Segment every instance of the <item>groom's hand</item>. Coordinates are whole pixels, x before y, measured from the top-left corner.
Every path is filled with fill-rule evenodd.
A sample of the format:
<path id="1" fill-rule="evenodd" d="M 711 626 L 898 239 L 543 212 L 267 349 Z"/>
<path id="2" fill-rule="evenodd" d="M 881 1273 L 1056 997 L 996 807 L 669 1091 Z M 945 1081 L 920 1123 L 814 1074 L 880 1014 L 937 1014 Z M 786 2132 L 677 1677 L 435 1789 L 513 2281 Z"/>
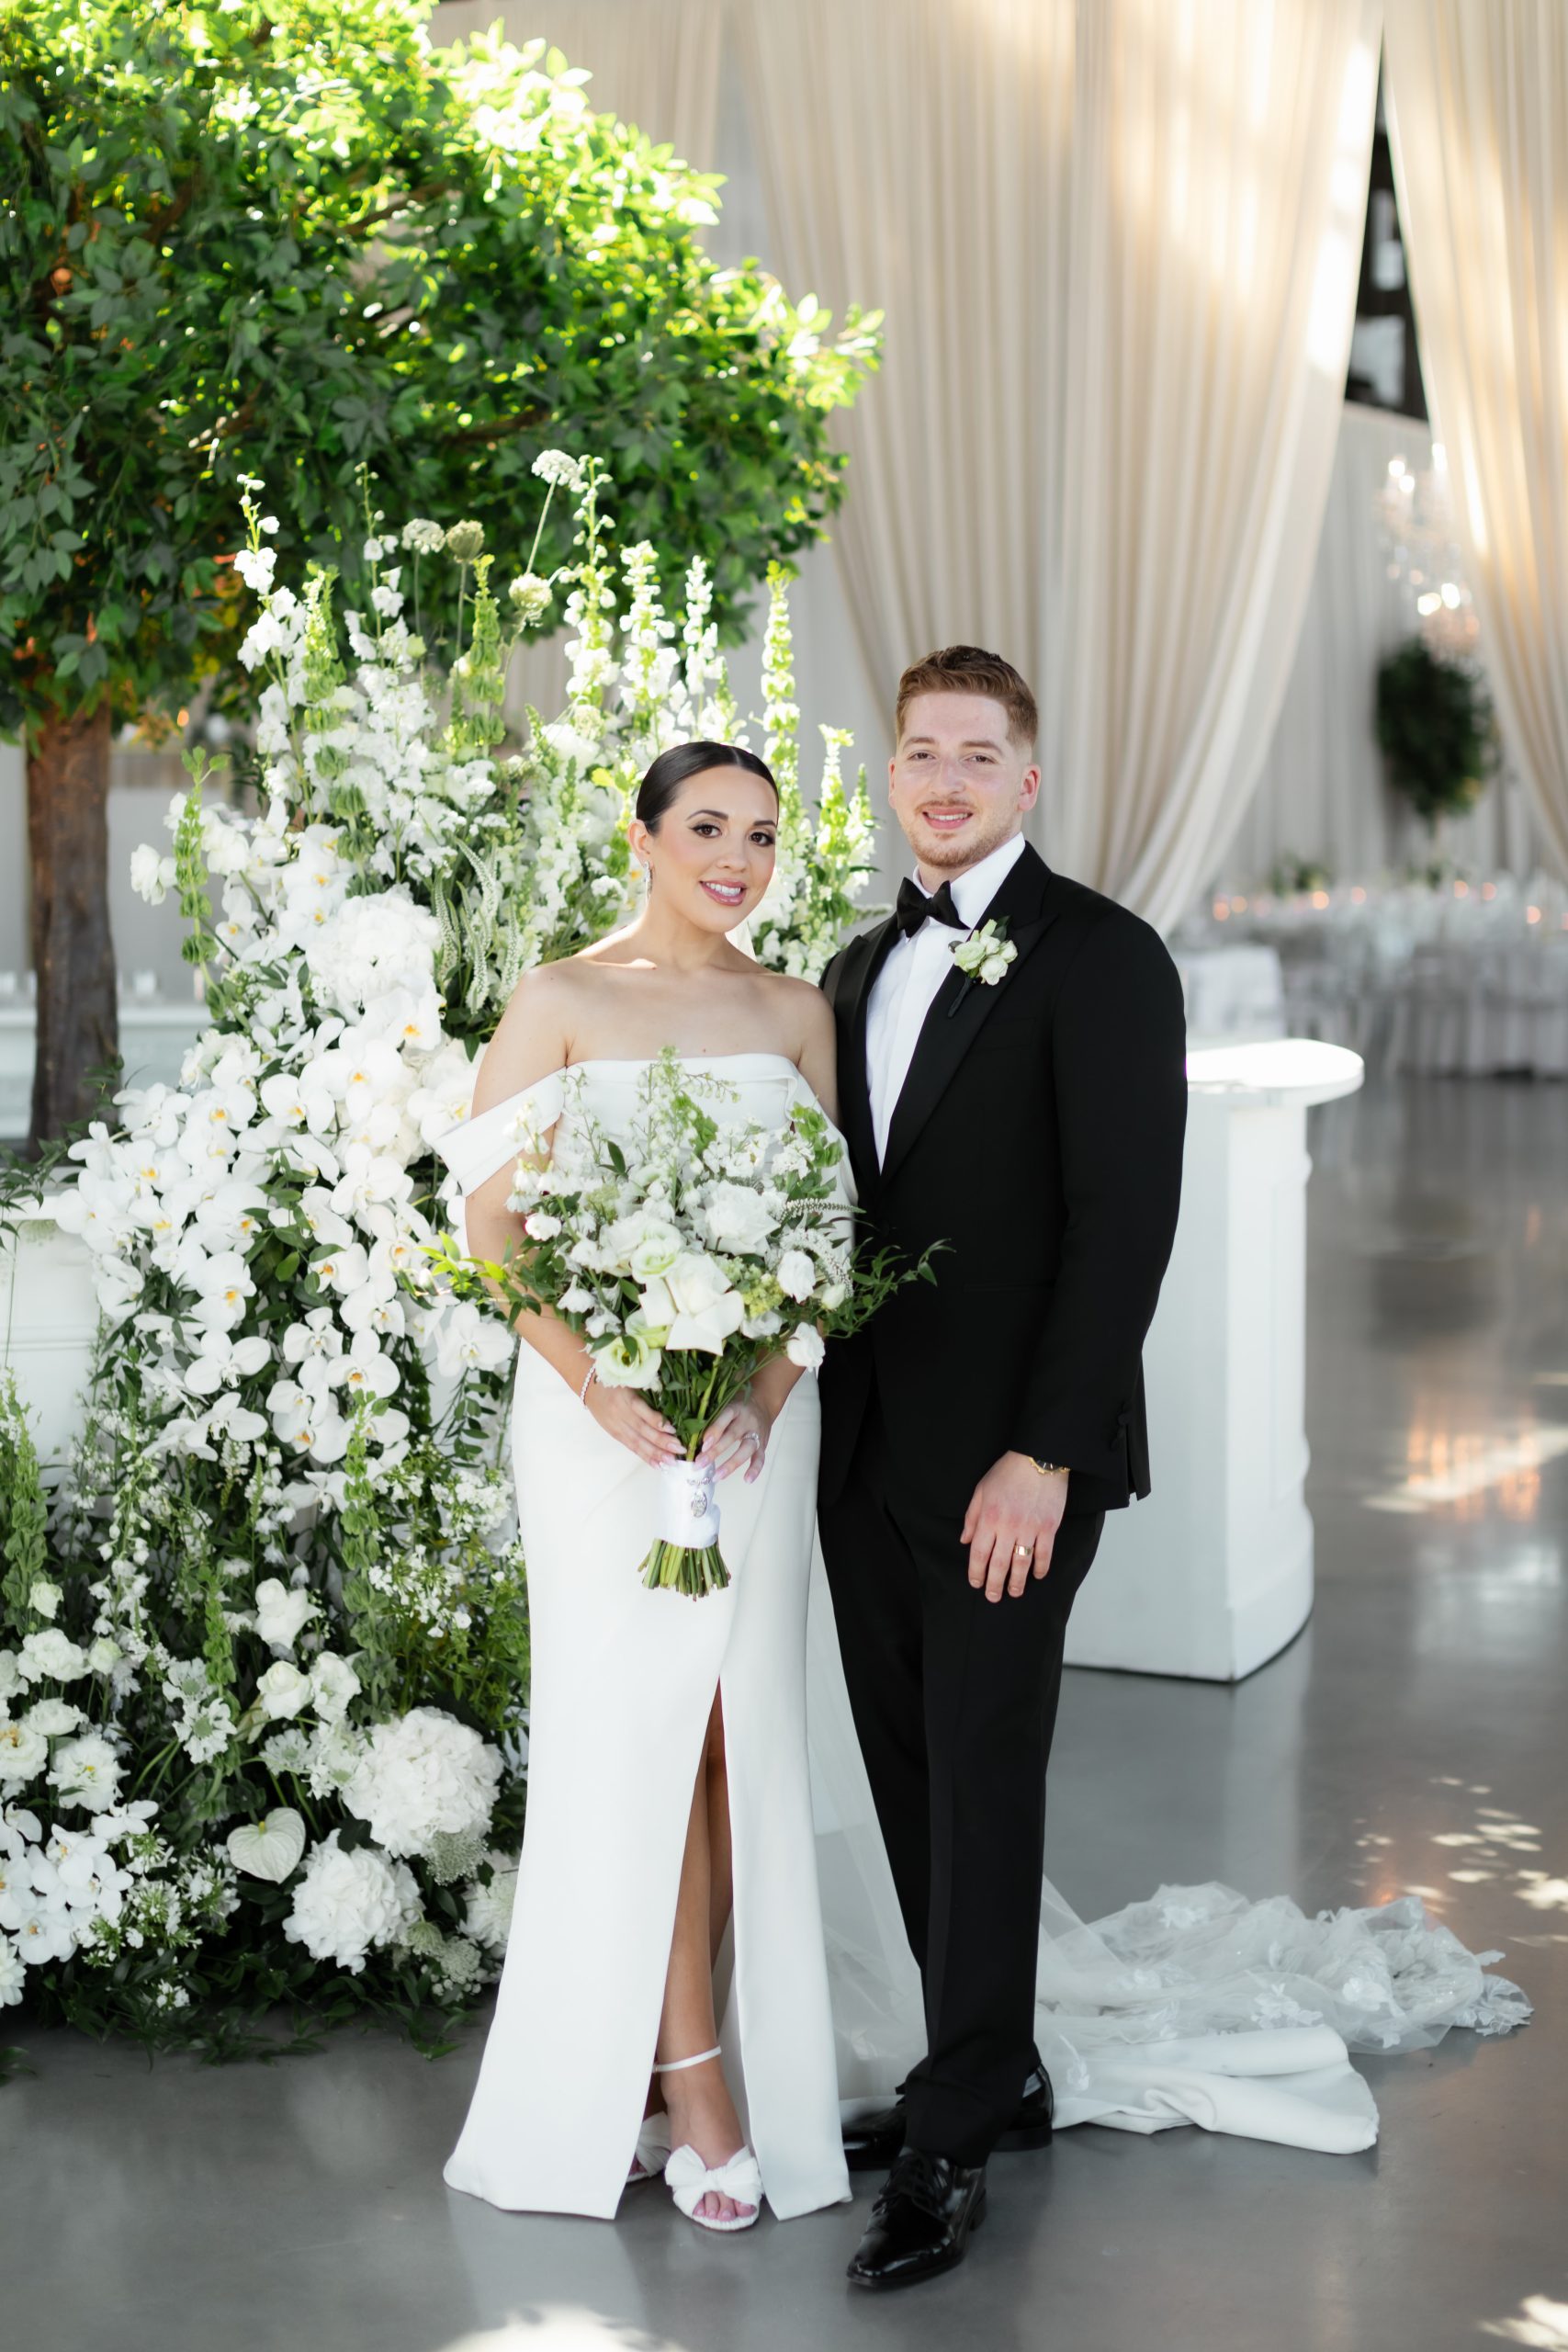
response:
<path id="1" fill-rule="evenodd" d="M 1031 1574 L 1042 1579 L 1048 1573 L 1055 1533 L 1065 1511 L 1069 1479 L 1066 1472 L 1041 1473 L 1026 1455 L 1011 1452 L 1003 1455 L 976 1486 L 959 1539 L 969 1550 L 968 1582 L 993 1602 L 1005 1593 L 1016 1598 L 1023 1592 Z"/>

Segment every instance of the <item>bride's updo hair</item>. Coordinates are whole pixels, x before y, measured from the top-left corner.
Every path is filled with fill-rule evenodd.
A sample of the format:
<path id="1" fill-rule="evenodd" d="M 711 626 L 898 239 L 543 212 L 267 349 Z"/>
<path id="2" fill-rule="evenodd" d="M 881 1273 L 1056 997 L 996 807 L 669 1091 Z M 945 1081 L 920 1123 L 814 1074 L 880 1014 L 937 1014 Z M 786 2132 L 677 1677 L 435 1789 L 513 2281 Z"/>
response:
<path id="1" fill-rule="evenodd" d="M 761 759 L 742 746 L 720 741 L 700 741 L 671 746 L 656 756 L 640 781 L 634 815 L 653 832 L 688 780 L 702 772 L 728 766 L 743 770 L 763 779 L 777 797 L 778 788 L 771 770 Z"/>

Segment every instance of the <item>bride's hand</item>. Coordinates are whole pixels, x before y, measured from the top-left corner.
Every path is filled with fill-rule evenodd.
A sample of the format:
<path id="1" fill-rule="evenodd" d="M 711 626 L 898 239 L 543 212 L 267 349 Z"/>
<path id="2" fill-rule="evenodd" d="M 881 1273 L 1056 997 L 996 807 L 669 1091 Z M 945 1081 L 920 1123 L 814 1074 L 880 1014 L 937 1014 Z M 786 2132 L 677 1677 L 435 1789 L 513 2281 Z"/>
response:
<path id="1" fill-rule="evenodd" d="M 746 1483 L 752 1483 L 761 1475 L 772 1424 L 771 1415 L 750 1395 L 738 1399 L 716 1417 L 705 1433 L 697 1458 L 713 1464 L 717 1479 L 726 1478 L 738 1469 L 744 1468 Z"/>
<path id="2" fill-rule="evenodd" d="M 604 1385 L 596 1380 L 589 1383 L 582 1400 L 601 1428 L 654 1468 L 682 1458 L 683 1449 L 672 1426 L 635 1389 Z"/>

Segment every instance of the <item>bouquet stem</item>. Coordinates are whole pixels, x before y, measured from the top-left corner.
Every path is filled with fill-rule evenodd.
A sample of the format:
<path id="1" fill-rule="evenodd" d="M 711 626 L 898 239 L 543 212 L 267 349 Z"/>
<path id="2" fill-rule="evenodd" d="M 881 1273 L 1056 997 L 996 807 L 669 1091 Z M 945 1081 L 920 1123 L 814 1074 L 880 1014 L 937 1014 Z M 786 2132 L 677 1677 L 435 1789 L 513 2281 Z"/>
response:
<path id="1" fill-rule="evenodd" d="M 695 1599 L 727 1587 L 730 1579 L 718 1547 L 719 1516 L 715 1498 L 715 1480 L 711 1466 L 691 1458 L 666 1465 L 661 1472 L 661 1528 L 641 1566 L 642 1580 L 649 1589 L 672 1589 Z"/>
<path id="2" fill-rule="evenodd" d="M 694 1599 L 726 1588 L 731 1580 L 716 1544 L 697 1548 L 675 1544 L 661 1537 L 655 1541 L 643 1563 L 641 1572 L 643 1583 L 649 1589 L 673 1589 Z"/>

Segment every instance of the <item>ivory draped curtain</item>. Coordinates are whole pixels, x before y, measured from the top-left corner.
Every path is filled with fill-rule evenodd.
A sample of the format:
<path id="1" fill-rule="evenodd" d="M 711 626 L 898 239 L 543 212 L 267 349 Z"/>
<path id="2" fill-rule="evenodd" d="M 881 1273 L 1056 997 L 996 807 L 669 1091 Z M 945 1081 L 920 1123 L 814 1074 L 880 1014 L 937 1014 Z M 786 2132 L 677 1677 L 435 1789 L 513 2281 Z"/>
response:
<path id="1" fill-rule="evenodd" d="M 1552 0 L 1388 0 L 1386 40 L 1391 138 L 1426 379 L 1444 445 L 1486 664 L 1506 739 L 1525 776 L 1537 821 L 1559 869 L 1568 872 L 1568 9 Z"/>
<path id="2" fill-rule="evenodd" d="M 1367 0 L 734 0 L 750 105 L 784 274 L 831 301 L 876 300 L 889 311 L 886 368 L 844 426 L 853 489 L 834 530 L 863 650 L 886 694 L 906 659 L 957 637 L 994 643 L 1043 689 L 1045 785 L 1034 828 L 1052 860 L 1169 929 L 1207 877 L 1243 817 L 1290 674 L 1334 453 L 1354 304 L 1375 96 L 1379 7 Z"/>
<path id="3" fill-rule="evenodd" d="M 697 170 L 711 170 L 716 124 L 724 0 L 538 0 L 538 5 L 521 5 L 515 0 L 446 0 L 434 10 L 430 37 L 438 46 L 470 38 L 500 20 L 507 38 L 519 47 L 538 37 L 562 51 L 570 65 L 590 71 L 587 99 L 595 113 L 612 112 L 640 129 L 655 144 L 668 143 Z"/>

